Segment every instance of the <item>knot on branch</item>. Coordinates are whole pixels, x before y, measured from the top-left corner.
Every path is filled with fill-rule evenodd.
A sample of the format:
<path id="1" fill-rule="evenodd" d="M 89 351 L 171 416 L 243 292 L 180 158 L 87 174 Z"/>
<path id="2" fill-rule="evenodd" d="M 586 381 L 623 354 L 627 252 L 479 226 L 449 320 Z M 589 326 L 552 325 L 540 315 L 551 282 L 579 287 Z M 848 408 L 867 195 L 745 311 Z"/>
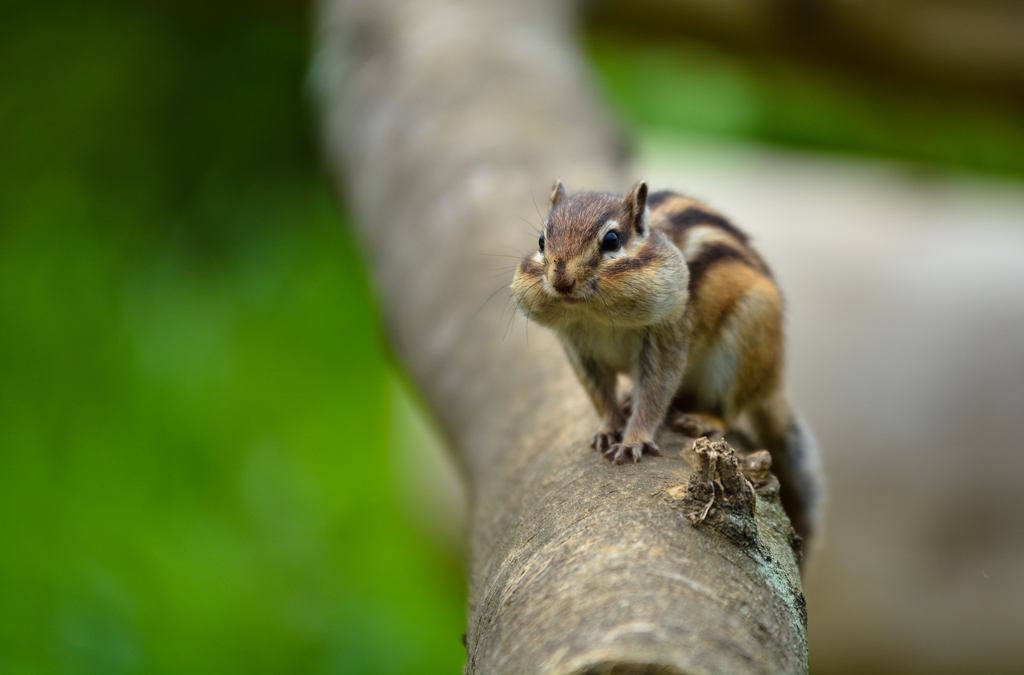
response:
<path id="1" fill-rule="evenodd" d="M 744 475 L 753 486 L 758 495 L 768 495 L 777 493 L 779 489 L 779 481 L 771 471 L 772 467 L 772 461 L 769 452 L 764 449 L 750 454 L 741 460 L 741 469 Z"/>
<path id="2" fill-rule="evenodd" d="M 744 473 L 741 461 L 725 440 L 701 438 L 694 441 L 693 450 L 696 456 L 695 470 L 689 479 L 683 499 L 683 509 L 686 516 L 694 526 L 705 524 L 737 543 L 747 544 L 757 542 L 757 526 L 754 518 L 756 501 L 755 487 Z M 759 480 L 770 484 L 770 459 L 758 456 L 750 468 Z M 761 473 L 768 475 L 762 478 Z"/>

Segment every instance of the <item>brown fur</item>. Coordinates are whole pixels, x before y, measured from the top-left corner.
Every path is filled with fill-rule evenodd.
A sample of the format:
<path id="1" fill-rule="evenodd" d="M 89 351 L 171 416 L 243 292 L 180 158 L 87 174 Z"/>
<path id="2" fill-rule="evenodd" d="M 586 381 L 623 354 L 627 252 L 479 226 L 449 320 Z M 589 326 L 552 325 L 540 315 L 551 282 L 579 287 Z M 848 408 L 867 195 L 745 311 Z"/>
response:
<path id="1" fill-rule="evenodd" d="M 748 236 L 719 214 L 696 201 L 668 191 L 648 195 L 642 180 L 627 196 L 589 192 L 567 195 L 560 181 L 554 186 L 551 211 L 544 225 L 544 252 L 534 251 L 521 261 L 511 285 L 518 305 L 528 317 L 557 331 L 576 373 L 604 423 L 591 444 L 615 462 L 638 461 L 643 453 L 659 454 L 653 437 L 673 400 L 690 402 L 693 412 L 720 416 L 729 427 L 747 412 L 760 439 L 778 463 L 784 501 L 800 535 L 809 536 L 816 520 L 820 488 L 815 471 L 813 444 L 783 395 L 783 303 L 767 265 L 750 245 Z M 617 373 L 629 374 L 635 384 L 629 418 L 616 400 L 615 384 Z M 617 233 L 620 250 L 603 253 L 600 246 L 610 227 Z"/>

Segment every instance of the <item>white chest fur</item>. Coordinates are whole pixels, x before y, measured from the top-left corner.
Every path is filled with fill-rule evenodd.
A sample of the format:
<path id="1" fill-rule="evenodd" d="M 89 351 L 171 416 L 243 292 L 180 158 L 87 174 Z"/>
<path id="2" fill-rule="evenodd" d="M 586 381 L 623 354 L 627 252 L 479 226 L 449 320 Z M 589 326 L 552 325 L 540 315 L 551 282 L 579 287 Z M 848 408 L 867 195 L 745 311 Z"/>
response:
<path id="1" fill-rule="evenodd" d="M 642 328 L 617 328 L 596 323 L 582 322 L 567 329 L 563 338 L 572 342 L 580 356 L 591 359 L 619 373 L 632 374 L 635 368 L 646 331 Z"/>

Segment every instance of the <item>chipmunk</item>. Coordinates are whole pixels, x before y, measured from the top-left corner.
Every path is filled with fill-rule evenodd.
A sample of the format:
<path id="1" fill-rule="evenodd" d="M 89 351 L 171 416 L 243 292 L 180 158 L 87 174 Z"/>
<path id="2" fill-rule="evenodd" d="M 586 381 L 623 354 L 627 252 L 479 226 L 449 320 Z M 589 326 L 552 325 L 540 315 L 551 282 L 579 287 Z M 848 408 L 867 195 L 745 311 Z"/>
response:
<path id="1" fill-rule="evenodd" d="M 742 232 L 721 215 L 694 200 L 666 190 L 648 195 L 647 182 L 639 181 L 627 196 L 585 191 L 568 196 L 562 182 L 556 180 L 537 250 L 531 251 L 519 262 L 511 287 L 516 303 L 529 319 L 555 330 L 579 379 L 603 422 L 590 445 L 616 464 L 661 453 L 653 437 L 670 409 L 716 416 L 730 428 L 744 415 L 761 443 L 773 457 L 773 471 L 780 480 L 782 501 L 798 534 L 806 539 L 816 527 L 821 493 L 815 443 L 783 394 L 783 303 L 769 269 Z M 634 386 L 628 415 L 616 396 L 617 375 L 631 376 Z"/>

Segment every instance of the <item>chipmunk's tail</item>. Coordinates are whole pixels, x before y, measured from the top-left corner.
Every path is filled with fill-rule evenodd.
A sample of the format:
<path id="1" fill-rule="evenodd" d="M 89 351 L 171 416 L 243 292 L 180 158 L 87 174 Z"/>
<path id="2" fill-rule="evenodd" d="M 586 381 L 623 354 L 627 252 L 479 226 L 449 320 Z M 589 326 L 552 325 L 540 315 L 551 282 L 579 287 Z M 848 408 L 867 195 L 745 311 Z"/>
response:
<path id="1" fill-rule="evenodd" d="M 804 559 L 808 557 L 815 540 L 820 536 L 824 502 L 824 481 L 816 442 L 808 427 L 794 410 L 784 393 L 778 392 L 753 406 L 750 411 L 750 421 L 760 441 L 772 455 L 772 470 L 780 482 L 780 499 L 797 533 L 804 540 Z"/>

